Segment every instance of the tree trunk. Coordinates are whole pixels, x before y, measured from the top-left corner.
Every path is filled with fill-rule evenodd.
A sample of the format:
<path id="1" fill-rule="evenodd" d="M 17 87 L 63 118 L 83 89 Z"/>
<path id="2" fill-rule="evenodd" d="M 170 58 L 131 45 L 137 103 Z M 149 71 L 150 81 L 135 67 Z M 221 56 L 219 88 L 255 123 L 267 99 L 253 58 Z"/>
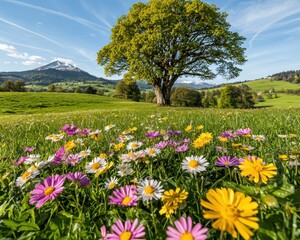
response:
<path id="1" fill-rule="evenodd" d="M 158 106 L 159 105 L 166 106 L 170 106 L 171 104 L 170 97 L 171 99 L 171 87 L 165 86 L 161 87 L 157 85 L 154 85 L 154 90 L 156 97 Z"/>

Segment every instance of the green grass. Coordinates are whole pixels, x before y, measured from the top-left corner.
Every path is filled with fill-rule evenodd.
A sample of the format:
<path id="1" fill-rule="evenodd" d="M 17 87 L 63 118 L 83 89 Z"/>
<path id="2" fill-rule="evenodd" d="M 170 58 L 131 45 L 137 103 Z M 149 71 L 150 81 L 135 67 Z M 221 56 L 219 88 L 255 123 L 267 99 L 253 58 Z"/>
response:
<path id="1" fill-rule="evenodd" d="M 273 88 L 277 91 L 289 89 L 298 89 L 300 88 L 300 84 L 296 84 L 284 81 L 277 81 L 269 79 L 260 79 L 262 80 L 257 80 L 246 82 L 244 83 L 246 84 L 255 91 L 262 91 L 269 90 Z M 238 84 L 236 85 L 240 85 L 242 84 Z"/>
<path id="2" fill-rule="evenodd" d="M 255 107 L 262 107 L 275 108 L 273 107 L 280 108 L 288 108 L 293 107 L 300 108 L 300 96 L 294 95 L 284 94 L 280 93 L 279 95 L 278 93 L 278 98 L 268 99 L 265 96 L 266 101 L 265 102 L 261 102 L 255 105 Z"/>
<path id="3" fill-rule="evenodd" d="M 84 110 L 101 110 L 124 109 L 133 108 L 135 109 L 152 108 L 156 106 L 153 104 L 132 102 L 110 97 L 86 94 L 64 93 L 38 92 L 27 92 L 23 93 L 13 92 L 1 92 L 0 95 L 0 115 L 7 114 L 29 114 L 38 113 L 61 112 L 68 112 Z"/>

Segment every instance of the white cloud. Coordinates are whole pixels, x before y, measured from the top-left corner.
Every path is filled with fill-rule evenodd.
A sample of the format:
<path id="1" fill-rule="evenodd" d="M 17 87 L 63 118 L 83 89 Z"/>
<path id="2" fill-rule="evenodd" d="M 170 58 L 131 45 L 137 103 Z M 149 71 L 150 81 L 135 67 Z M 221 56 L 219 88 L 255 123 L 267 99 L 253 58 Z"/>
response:
<path id="1" fill-rule="evenodd" d="M 10 45 L 0 43 L 0 50 L 3 51 L 10 53 L 15 52 L 16 49 L 14 49 L 16 48 Z"/>
<path id="2" fill-rule="evenodd" d="M 27 61 L 23 61 L 22 64 L 26 66 L 36 65 L 40 65 L 43 63 L 34 61 L 28 60 Z"/>

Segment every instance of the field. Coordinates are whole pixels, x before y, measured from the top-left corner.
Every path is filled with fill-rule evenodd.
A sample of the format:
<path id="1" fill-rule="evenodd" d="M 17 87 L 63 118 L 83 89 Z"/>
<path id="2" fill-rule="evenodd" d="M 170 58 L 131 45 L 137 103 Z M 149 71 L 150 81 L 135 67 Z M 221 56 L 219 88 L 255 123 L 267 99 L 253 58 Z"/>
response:
<path id="1" fill-rule="evenodd" d="M 64 94 L 44 93 L 46 107 L 39 108 L 38 95 L 11 95 L 14 102 L 8 105 L 8 95 L 4 98 L 1 92 L 0 105 L 6 103 L 0 119 L 0 239 L 98 239 L 105 236 L 104 227 L 109 234 L 105 237 L 120 236 L 114 239 L 165 239 L 172 232 L 187 230 L 184 240 L 196 235 L 201 239 L 231 239 L 233 235 L 239 239 L 271 239 L 300 239 L 300 212 L 299 167 L 300 143 L 299 139 L 300 109 L 275 109 L 231 110 L 163 107 L 142 103 L 132 103 L 116 99 L 73 93 L 73 101 L 63 98 Z M 192 218 L 194 228 L 192 232 L 188 216 Z M 127 232 L 122 228 L 126 220 Z M 14 113 L 8 114 L 11 109 Z"/>

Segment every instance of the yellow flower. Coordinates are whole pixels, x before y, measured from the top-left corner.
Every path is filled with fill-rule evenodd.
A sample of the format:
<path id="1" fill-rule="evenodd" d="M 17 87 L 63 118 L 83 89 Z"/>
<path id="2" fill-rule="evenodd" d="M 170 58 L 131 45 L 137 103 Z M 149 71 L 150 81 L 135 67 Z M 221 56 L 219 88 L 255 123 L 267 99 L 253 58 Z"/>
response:
<path id="1" fill-rule="evenodd" d="M 99 156 L 101 158 L 106 159 L 107 155 L 106 153 L 100 153 Z"/>
<path id="2" fill-rule="evenodd" d="M 165 214 L 166 218 L 170 218 L 173 213 L 178 209 L 178 205 L 170 205 L 167 204 L 163 205 L 163 206 L 159 212 L 161 216 L 162 215 Z"/>
<path id="3" fill-rule="evenodd" d="M 193 143 L 194 147 L 197 148 L 203 147 L 204 145 L 208 144 L 212 141 L 213 137 L 211 133 L 205 132 L 207 133 L 201 133 L 198 137 Z"/>
<path id="4" fill-rule="evenodd" d="M 204 126 L 203 125 L 199 125 L 195 128 L 198 130 L 200 130 L 204 128 Z"/>
<path id="5" fill-rule="evenodd" d="M 191 124 L 190 126 L 189 124 L 185 129 L 186 132 L 190 132 L 192 128 Z"/>
<path id="6" fill-rule="evenodd" d="M 289 157 L 287 155 L 283 154 L 282 154 L 280 156 L 279 154 L 279 159 L 284 160 L 284 161 L 288 160 Z"/>
<path id="7" fill-rule="evenodd" d="M 116 151 L 118 151 L 125 146 L 125 144 L 121 142 L 121 143 L 116 144 L 112 147 L 114 147 L 114 151 L 118 152 Z"/>
<path id="8" fill-rule="evenodd" d="M 219 137 L 219 139 L 218 137 L 219 141 L 224 142 L 228 142 L 228 139 L 225 137 Z"/>
<path id="9" fill-rule="evenodd" d="M 68 151 L 74 148 L 76 145 L 74 142 L 74 140 L 72 140 L 68 142 L 65 144 L 65 151 Z"/>
<path id="10" fill-rule="evenodd" d="M 241 171 L 241 175 L 247 177 L 245 176 L 249 176 L 249 180 L 257 183 L 261 180 L 265 185 L 267 182 L 268 178 L 273 178 L 277 173 L 277 169 L 275 165 L 271 163 L 266 165 L 261 158 L 254 156 L 248 156 L 240 163 L 239 167 Z"/>
<path id="11" fill-rule="evenodd" d="M 203 215 L 205 219 L 217 219 L 213 222 L 212 227 L 221 231 L 226 231 L 231 234 L 233 238 L 237 238 L 239 233 L 244 239 L 248 240 L 249 238 L 255 234 L 248 228 L 250 227 L 257 230 L 259 227 L 258 223 L 259 219 L 253 215 L 255 215 L 258 213 L 257 208 L 259 203 L 252 201 L 252 197 L 246 196 L 240 192 L 234 192 L 231 188 L 226 189 L 222 188 L 223 189 L 217 189 L 215 190 L 211 189 L 207 192 L 206 197 L 208 201 L 200 200 L 202 206 L 208 209 L 203 211 Z"/>
<path id="12" fill-rule="evenodd" d="M 115 164 L 113 162 L 109 162 L 104 169 L 101 169 L 96 172 L 95 177 L 97 177 L 102 174 L 103 174 Z"/>
<path id="13" fill-rule="evenodd" d="M 242 145 L 242 143 L 232 143 L 232 147 L 241 147 Z"/>
<path id="14" fill-rule="evenodd" d="M 132 127 L 134 128 L 129 128 L 130 133 L 131 132 L 135 132 L 137 129 L 137 127 Z"/>
<path id="15" fill-rule="evenodd" d="M 161 119 L 165 122 L 166 122 L 168 118 L 166 116 Z"/>
<path id="16" fill-rule="evenodd" d="M 298 136 L 295 134 L 289 134 L 289 137 L 294 138 Z"/>

